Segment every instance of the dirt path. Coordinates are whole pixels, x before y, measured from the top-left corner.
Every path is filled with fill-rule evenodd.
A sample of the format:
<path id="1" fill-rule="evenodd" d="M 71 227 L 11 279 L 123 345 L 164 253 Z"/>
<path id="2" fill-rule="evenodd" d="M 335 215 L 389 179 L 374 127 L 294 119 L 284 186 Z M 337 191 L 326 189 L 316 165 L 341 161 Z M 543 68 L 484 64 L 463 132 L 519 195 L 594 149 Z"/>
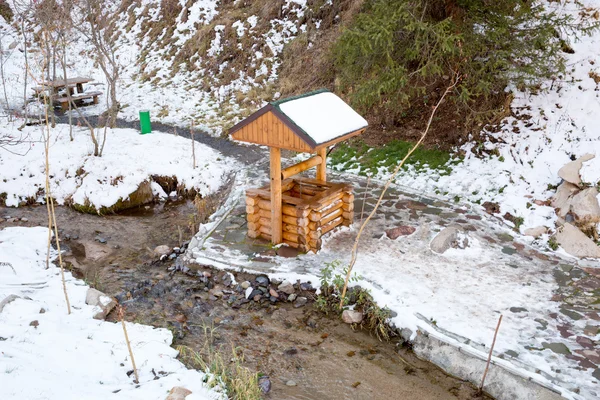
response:
<path id="1" fill-rule="evenodd" d="M 310 300 L 315 290 L 297 291 L 310 299 L 305 306 L 296 308 L 290 303 L 263 301 L 247 301 L 240 286 L 243 281 L 255 282 L 258 277 L 245 274 L 235 274 L 236 283 L 230 283 L 225 272 L 207 269 L 190 271 L 177 260 L 158 261 L 152 250 L 158 245 L 178 246 L 181 239 L 190 237 L 198 222 L 194 206 L 185 202 L 141 209 L 134 213 L 101 217 L 80 214 L 64 207 L 57 208 L 57 218 L 61 227 L 61 242 L 67 251 L 66 260 L 73 264 L 80 276 L 107 293 L 116 296 L 126 307 L 130 320 L 170 329 L 174 332 L 175 345 L 186 345 L 200 352 L 207 340 L 206 328 L 210 326 L 212 341 L 227 348 L 234 344 L 244 356 L 246 366 L 269 377 L 271 384 L 270 399 L 470 399 L 476 392 L 471 385 L 448 376 L 435 366 L 417 359 L 411 351 L 394 342 L 381 342 L 364 331 L 354 331 L 337 318 L 327 317 L 315 311 Z M 33 226 L 46 224 L 46 211 L 42 205 L 15 209 L 0 208 L 0 229 L 9 226 Z M 214 296 L 210 289 L 223 286 L 223 295 Z M 14 218 L 13 222 L 6 222 L 6 216 Z"/>

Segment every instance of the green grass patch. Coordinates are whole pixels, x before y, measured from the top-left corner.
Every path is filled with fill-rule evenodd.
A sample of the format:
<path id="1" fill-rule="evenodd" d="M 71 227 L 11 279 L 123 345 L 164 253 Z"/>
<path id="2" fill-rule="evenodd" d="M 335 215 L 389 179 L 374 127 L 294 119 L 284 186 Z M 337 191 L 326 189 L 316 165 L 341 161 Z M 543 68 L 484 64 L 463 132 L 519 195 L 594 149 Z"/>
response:
<path id="1" fill-rule="evenodd" d="M 358 170 L 358 174 L 364 176 L 377 174 L 381 168 L 391 172 L 406 155 L 414 145 L 414 143 L 399 140 L 395 140 L 381 147 L 369 147 L 362 141 L 356 141 L 350 144 L 344 143 L 337 146 L 330 156 L 331 163 L 336 170 Z M 435 170 L 441 175 L 448 175 L 451 171 L 453 166 L 459 163 L 460 159 L 453 158 L 449 153 L 440 150 L 418 147 L 405 163 L 402 169 L 407 169 L 410 164 L 416 171 Z"/>

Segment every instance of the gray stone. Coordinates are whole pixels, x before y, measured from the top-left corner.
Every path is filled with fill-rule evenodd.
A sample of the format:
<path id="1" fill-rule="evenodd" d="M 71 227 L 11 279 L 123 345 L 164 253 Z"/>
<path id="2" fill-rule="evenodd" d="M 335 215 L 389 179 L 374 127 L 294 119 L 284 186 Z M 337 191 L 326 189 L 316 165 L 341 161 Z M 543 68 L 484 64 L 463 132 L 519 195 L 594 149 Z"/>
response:
<path id="1" fill-rule="evenodd" d="M 560 354 L 571 354 L 570 350 L 569 349 L 565 344 L 557 342 L 553 343 L 551 343 L 543 342 L 542 345 L 544 349 L 549 349 L 555 353 Z"/>
<path id="2" fill-rule="evenodd" d="M 187 389 L 182 387 L 177 386 L 172 388 L 167 397 L 166 400 L 185 400 L 186 397 L 192 393 L 191 391 Z"/>
<path id="3" fill-rule="evenodd" d="M 581 257 L 600 258 L 600 248 L 593 240 L 588 237 L 576 227 L 569 223 L 566 223 L 557 229 L 556 240 L 565 251 L 570 254 L 577 257 Z"/>
<path id="4" fill-rule="evenodd" d="M 560 218 L 565 218 L 566 214 L 570 211 L 570 207 L 573 195 L 579 191 L 579 187 L 571 183 L 565 181 L 559 185 L 555 194 L 551 200 L 551 206 L 556 209 L 558 209 L 557 214 Z"/>
<path id="5" fill-rule="evenodd" d="M 580 220 L 583 219 L 594 220 L 600 218 L 600 206 L 597 198 L 598 192 L 596 188 L 588 188 L 574 195 L 572 198 L 570 210 L 574 214 L 576 219 Z"/>
<path id="6" fill-rule="evenodd" d="M 344 310 L 342 314 L 342 319 L 345 323 L 350 324 L 357 324 L 362 322 L 363 318 L 363 316 L 362 312 L 354 310 Z"/>
<path id="7" fill-rule="evenodd" d="M 304 306 L 307 304 L 308 300 L 306 297 L 298 297 L 294 303 L 294 307 L 297 308 L 299 308 Z"/>
<path id="8" fill-rule="evenodd" d="M 290 380 L 286 382 L 286 386 L 292 387 L 297 386 L 297 383 L 295 381 L 291 380 Z"/>
<path id="9" fill-rule="evenodd" d="M 86 304 L 91 305 L 96 307 L 96 311 L 93 317 L 94 319 L 103 320 L 117 304 L 114 299 L 97 290 L 93 288 L 89 288 L 86 294 Z"/>
<path id="10" fill-rule="evenodd" d="M 441 254 L 448 250 L 450 247 L 457 248 L 463 248 L 467 247 L 468 243 L 468 239 L 466 237 L 462 238 L 460 237 L 462 232 L 458 228 L 454 227 L 445 228 L 431 241 L 430 246 L 431 250 L 436 253 Z"/>
<path id="11" fill-rule="evenodd" d="M 293 294 L 295 290 L 292 283 L 286 280 L 285 280 L 278 286 L 278 290 L 289 295 Z"/>
<path id="12" fill-rule="evenodd" d="M 576 160 L 568 163 L 561 168 L 558 172 L 559 177 L 566 181 L 576 185 L 580 185 L 581 183 L 580 170 L 584 162 L 594 159 L 595 155 L 587 153 L 582 156 Z"/>
<path id="13" fill-rule="evenodd" d="M 259 285 L 264 286 L 268 286 L 270 282 L 269 278 L 265 275 L 260 275 L 256 277 L 256 283 Z"/>
<path id="14" fill-rule="evenodd" d="M 248 281 L 245 281 L 241 283 L 241 287 L 244 289 L 248 289 L 251 285 L 252 284 Z"/>
<path id="15" fill-rule="evenodd" d="M 258 384 L 260 388 L 263 393 L 268 393 L 271 389 L 271 382 L 269 376 L 261 376 L 258 380 Z"/>
<path id="16" fill-rule="evenodd" d="M 8 296 L 1 301 L 0 302 L 0 313 L 3 311 L 4 307 L 10 303 L 11 302 L 21 297 L 18 296 L 13 294 L 12 294 Z"/>
<path id="17" fill-rule="evenodd" d="M 223 296 L 222 286 L 218 285 L 213 288 L 209 290 L 209 294 L 218 298 Z"/>
<path id="18" fill-rule="evenodd" d="M 288 301 L 291 302 L 292 302 L 296 299 L 297 295 L 293 293 L 294 294 L 290 294 L 288 297 Z"/>
<path id="19" fill-rule="evenodd" d="M 171 253 L 171 248 L 168 246 L 164 245 L 161 245 L 156 247 L 155 246 L 154 253 L 159 256 L 167 255 Z"/>
<path id="20" fill-rule="evenodd" d="M 547 227 L 543 226 L 537 226 L 539 227 L 529 228 L 523 231 L 524 235 L 529 236 L 536 238 L 539 237 L 547 232 Z"/>

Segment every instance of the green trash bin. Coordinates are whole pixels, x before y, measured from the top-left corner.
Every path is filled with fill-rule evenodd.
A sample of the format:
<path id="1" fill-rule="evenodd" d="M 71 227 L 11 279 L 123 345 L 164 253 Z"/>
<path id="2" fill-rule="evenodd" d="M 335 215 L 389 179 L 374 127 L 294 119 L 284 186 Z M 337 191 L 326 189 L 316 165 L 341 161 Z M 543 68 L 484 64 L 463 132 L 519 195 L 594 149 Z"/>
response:
<path id="1" fill-rule="evenodd" d="M 149 110 L 143 110 L 139 112 L 141 134 L 146 134 L 151 133 L 152 129 L 151 127 L 150 114 Z"/>

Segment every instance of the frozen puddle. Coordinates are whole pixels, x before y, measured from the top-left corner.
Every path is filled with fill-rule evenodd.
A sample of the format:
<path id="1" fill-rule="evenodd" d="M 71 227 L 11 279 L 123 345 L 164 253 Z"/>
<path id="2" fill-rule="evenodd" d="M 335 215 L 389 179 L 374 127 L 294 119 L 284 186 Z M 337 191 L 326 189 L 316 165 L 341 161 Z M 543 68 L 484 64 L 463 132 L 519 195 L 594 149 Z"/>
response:
<path id="1" fill-rule="evenodd" d="M 67 288 L 73 311 L 68 316 L 59 269 L 52 264 L 46 269 L 47 228 L 37 227 L 32 228 L 14 227 L 0 230 L 0 301 L 11 295 L 20 297 L 0 307 L 0 399 L 70 399 L 75 398 L 98 399 L 114 398 L 127 399 L 164 399 L 174 386 L 182 386 L 192 391 L 186 400 L 225 399 L 223 395 L 203 387 L 205 375 L 197 371 L 187 369 L 176 359 L 178 352 L 170 346 L 173 337 L 170 331 L 133 323 L 126 323 L 140 379 L 140 385 L 134 383 L 134 375 L 128 373 L 132 368 L 121 325 L 93 319 L 94 307 L 84 304 L 88 286 L 82 281 L 74 278 L 66 272 Z"/>
<path id="2" fill-rule="evenodd" d="M 558 294 L 588 275 L 572 260 L 566 260 L 532 247 L 510 229 L 492 218 L 458 206 L 393 189 L 387 194 L 378 214 L 363 233 L 355 273 L 364 278 L 357 283 L 371 290 L 379 305 L 389 307 L 396 315 L 391 322 L 419 343 L 418 331 L 485 361 L 500 314 L 503 319 L 494 351 L 493 363 L 537 383 L 568 398 L 594 398 L 598 396 L 600 373 L 595 362 L 598 356 L 597 335 L 600 318 L 594 307 L 579 307 Z M 303 278 L 316 280 L 324 264 L 337 260 L 347 266 L 358 225 L 340 229 L 324 239 L 323 250 L 316 255 L 310 253 L 289 258 L 278 256 L 264 241 L 245 238 L 245 207 L 241 183 L 224 208 L 213 217 L 213 222 L 203 226 L 190 247 L 194 247 L 187 255 L 196 262 L 226 268 L 266 272 L 278 277 Z M 468 237 L 469 245 L 464 249 L 450 249 L 439 255 L 430 249 L 430 241 L 446 226 L 456 226 Z M 528 393 L 498 373 L 490 373 L 486 380 L 486 389 L 499 398 L 528 398 Z M 423 354 L 453 373 L 463 373 L 465 361 L 433 349 L 430 354 Z M 360 220 L 366 183 L 352 176 L 355 183 L 355 221 Z M 391 240 L 384 231 L 401 226 L 414 227 L 414 233 Z M 367 213 L 374 205 L 380 189 L 371 183 L 364 209 Z M 462 377 L 479 383 L 484 368 L 464 372 Z M 516 379 L 526 385 L 533 386 L 524 379 Z M 591 296 L 597 292 L 585 287 Z M 559 280 L 559 273 L 567 278 Z M 347 176 L 337 180 L 350 180 Z"/>

